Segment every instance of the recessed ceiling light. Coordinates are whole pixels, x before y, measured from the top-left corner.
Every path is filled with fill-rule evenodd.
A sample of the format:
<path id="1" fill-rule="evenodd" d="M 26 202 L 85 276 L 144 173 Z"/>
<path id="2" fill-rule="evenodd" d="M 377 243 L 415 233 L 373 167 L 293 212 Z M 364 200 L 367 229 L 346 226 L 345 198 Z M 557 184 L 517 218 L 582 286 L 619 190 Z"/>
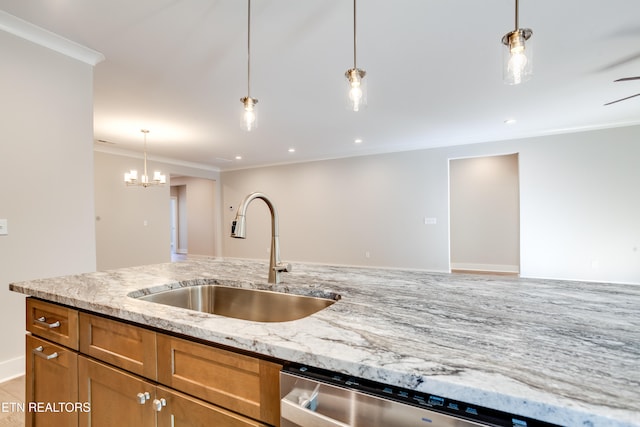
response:
<path id="1" fill-rule="evenodd" d="M 354 140 L 355 145 L 356 144 L 359 144 L 363 142 L 364 141 L 360 138 L 358 138 Z"/>
<path id="2" fill-rule="evenodd" d="M 296 151 L 295 148 L 289 148 L 288 151 L 290 153 L 294 153 Z"/>
<path id="3" fill-rule="evenodd" d="M 515 119 L 511 118 L 513 119 L 508 119 L 504 120 L 504 123 L 508 125 L 516 123 L 516 119 Z"/>
<path id="4" fill-rule="evenodd" d="M 238 155 L 234 157 L 236 158 L 234 159 L 238 160 L 242 160 L 242 156 Z"/>

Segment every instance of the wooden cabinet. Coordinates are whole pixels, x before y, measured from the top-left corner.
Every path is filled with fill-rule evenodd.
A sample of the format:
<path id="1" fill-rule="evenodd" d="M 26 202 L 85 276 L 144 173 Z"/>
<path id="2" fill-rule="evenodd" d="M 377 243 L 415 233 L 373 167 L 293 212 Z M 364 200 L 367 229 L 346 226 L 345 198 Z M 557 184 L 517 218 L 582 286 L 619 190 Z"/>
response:
<path id="1" fill-rule="evenodd" d="M 165 334 L 125 322 L 34 299 L 27 298 L 27 328 L 33 335 L 27 335 L 27 396 L 30 401 L 40 403 L 67 402 L 83 406 L 78 410 L 60 413 L 26 411 L 26 427 L 75 426 L 188 426 L 263 427 L 280 425 L 279 375 L 282 365 L 255 357 Z"/>
<path id="2" fill-rule="evenodd" d="M 158 427 L 208 427 L 212 426 L 237 427 L 267 427 L 267 425 L 257 421 L 252 420 L 233 412 L 221 408 L 162 386 L 158 386 L 156 393 L 159 400 L 164 399 L 166 404 L 157 415 L 157 423 Z"/>
<path id="3" fill-rule="evenodd" d="M 152 427 L 156 426 L 155 411 L 150 403 L 155 397 L 155 385 L 152 383 L 102 363 L 94 361 L 84 356 L 79 356 L 78 368 L 79 400 L 90 403 L 91 411 L 79 414 L 80 426 L 85 427 L 102 427 L 125 426 Z"/>
<path id="4" fill-rule="evenodd" d="M 133 325 L 86 313 L 80 313 L 80 349 L 81 353 L 89 355 L 118 367 L 152 380 L 156 380 L 156 333 L 152 331 Z"/>
<path id="5" fill-rule="evenodd" d="M 75 409 L 60 405 L 60 402 L 68 402 L 74 404 L 78 401 L 77 362 L 78 356 L 75 351 L 27 334 L 26 339 L 26 396 L 25 423 L 26 427 L 41 426 L 68 427 L 78 425 L 78 413 Z"/>
<path id="6" fill-rule="evenodd" d="M 281 365 L 252 357 L 158 333 L 158 379 L 160 383 L 254 418 L 275 425 L 279 425 L 279 373 Z"/>
<path id="7" fill-rule="evenodd" d="M 78 311 L 73 309 L 31 298 L 27 298 L 26 303 L 26 329 L 33 334 L 78 351 Z"/>
<path id="8" fill-rule="evenodd" d="M 123 426 L 150 427 L 213 426 L 236 427 L 267 427 L 267 425 L 167 388 L 153 383 L 105 364 L 79 355 L 78 367 L 80 388 L 79 393 L 80 399 L 91 403 L 91 411 L 80 414 L 80 427 L 104 427 Z"/>

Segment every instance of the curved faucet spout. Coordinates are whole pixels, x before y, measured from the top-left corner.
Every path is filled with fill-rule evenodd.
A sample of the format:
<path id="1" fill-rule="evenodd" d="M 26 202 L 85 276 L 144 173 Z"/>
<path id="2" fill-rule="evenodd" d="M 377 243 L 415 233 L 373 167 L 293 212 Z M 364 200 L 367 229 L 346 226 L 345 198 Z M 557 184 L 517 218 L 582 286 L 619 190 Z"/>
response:
<path id="1" fill-rule="evenodd" d="M 261 199 L 266 203 L 270 211 L 271 215 L 272 236 L 271 241 L 270 260 L 268 280 L 269 283 L 280 283 L 280 273 L 291 271 L 291 265 L 281 262 L 280 257 L 279 237 L 278 226 L 278 216 L 276 208 L 266 194 L 258 192 L 254 192 L 246 196 L 237 210 L 236 217 L 232 223 L 231 232 L 231 237 L 244 239 L 246 236 L 246 211 L 250 203 L 256 199 Z"/>

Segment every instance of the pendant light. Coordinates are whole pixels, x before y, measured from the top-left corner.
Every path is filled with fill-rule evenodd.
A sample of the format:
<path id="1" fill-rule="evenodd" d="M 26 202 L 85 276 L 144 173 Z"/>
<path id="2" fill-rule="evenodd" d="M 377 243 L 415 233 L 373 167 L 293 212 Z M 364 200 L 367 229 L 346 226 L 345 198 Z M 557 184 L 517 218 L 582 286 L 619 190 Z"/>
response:
<path id="1" fill-rule="evenodd" d="M 366 105 L 366 95 L 365 86 L 363 80 L 367 72 L 358 68 L 356 63 L 357 55 L 356 28 L 356 0 L 353 0 L 353 53 L 354 63 L 353 68 L 346 70 L 345 75 L 349 84 L 349 89 L 348 96 L 350 108 L 355 112 L 359 111 L 362 106 Z"/>
<path id="2" fill-rule="evenodd" d="M 144 173 L 138 180 L 138 174 L 137 170 L 131 170 L 123 175 L 126 186 L 139 186 L 146 187 L 166 184 L 166 176 L 159 171 L 155 171 L 152 179 L 150 181 L 147 170 L 147 135 L 150 131 L 146 129 L 142 129 L 141 131 L 144 135 Z"/>
<path id="3" fill-rule="evenodd" d="M 251 0 L 248 0 L 248 6 L 247 43 L 247 96 L 240 99 L 244 107 L 242 122 L 242 128 L 247 131 L 251 131 L 257 127 L 257 118 L 255 108 L 258 100 L 250 96 L 250 41 L 251 5 Z"/>
<path id="4" fill-rule="evenodd" d="M 532 44 L 529 40 L 532 35 L 532 30 L 528 28 L 519 28 L 519 1 L 515 0 L 515 29 L 502 37 L 502 44 L 507 47 L 503 51 L 503 79 L 505 84 L 515 85 L 529 80 L 532 74 L 532 52 L 533 54 Z M 525 42 L 529 42 L 525 49 Z"/>

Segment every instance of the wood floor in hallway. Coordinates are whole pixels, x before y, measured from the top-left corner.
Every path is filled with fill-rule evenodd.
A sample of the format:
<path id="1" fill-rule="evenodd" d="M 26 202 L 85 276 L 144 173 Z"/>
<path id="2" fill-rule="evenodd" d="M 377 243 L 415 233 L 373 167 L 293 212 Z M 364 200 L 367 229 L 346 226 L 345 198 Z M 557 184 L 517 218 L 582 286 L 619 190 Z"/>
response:
<path id="1" fill-rule="evenodd" d="M 0 384 L 0 427 L 24 427 L 25 423 L 24 420 L 25 416 L 23 411 L 20 408 L 24 401 L 25 393 L 25 377 L 23 376 L 1 383 Z"/>

